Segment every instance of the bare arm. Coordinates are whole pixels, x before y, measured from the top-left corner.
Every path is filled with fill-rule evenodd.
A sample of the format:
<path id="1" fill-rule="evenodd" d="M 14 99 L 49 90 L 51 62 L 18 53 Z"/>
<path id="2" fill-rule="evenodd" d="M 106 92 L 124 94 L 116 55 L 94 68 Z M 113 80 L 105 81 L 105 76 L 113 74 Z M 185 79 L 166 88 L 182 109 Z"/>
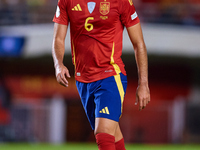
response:
<path id="1" fill-rule="evenodd" d="M 150 100 L 150 95 L 148 83 L 148 67 L 147 52 L 143 37 L 142 31 L 140 23 L 137 24 L 128 28 L 127 29 L 130 39 L 133 45 L 135 51 L 135 55 L 138 71 L 138 78 L 139 76 L 138 86 L 136 94 L 136 105 L 139 101 L 139 110 L 140 110 L 144 109 L 149 102 Z"/>
<path id="2" fill-rule="evenodd" d="M 60 84 L 67 87 L 68 85 L 67 77 L 70 78 L 70 75 L 68 69 L 63 65 L 63 61 L 65 49 L 65 39 L 67 32 L 67 25 L 63 25 L 55 23 L 54 26 L 54 32 L 52 48 L 52 54 L 54 62 L 55 72 L 57 80 Z"/>

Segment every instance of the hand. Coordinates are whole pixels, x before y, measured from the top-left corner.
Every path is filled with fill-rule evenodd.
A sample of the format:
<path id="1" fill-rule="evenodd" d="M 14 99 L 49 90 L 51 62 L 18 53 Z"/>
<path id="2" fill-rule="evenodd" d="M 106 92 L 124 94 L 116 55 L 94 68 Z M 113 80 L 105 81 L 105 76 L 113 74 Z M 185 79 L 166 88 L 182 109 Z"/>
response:
<path id="1" fill-rule="evenodd" d="M 149 88 L 147 84 L 142 84 L 138 86 L 136 93 L 136 102 L 135 104 L 136 106 L 139 101 L 139 109 L 140 111 L 146 107 L 146 106 L 150 101 L 150 93 Z"/>
<path id="2" fill-rule="evenodd" d="M 69 71 L 63 64 L 61 65 L 57 65 L 55 68 L 56 74 L 56 78 L 58 82 L 59 83 L 64 86 L 67 87 L 68 87 L 68 84 L 67 77 L 70 78 L 71 77 L 69 73 Z"/>

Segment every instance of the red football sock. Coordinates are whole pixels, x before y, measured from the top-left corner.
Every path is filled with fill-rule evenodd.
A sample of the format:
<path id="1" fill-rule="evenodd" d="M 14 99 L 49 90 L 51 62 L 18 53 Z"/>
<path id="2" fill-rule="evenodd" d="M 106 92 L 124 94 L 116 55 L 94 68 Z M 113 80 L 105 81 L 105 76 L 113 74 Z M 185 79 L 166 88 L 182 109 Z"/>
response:
<path id="1" fill-rule="evenodd" d="M 115 137 L 106 133 L 98 133 L 96 136 L 96 142 L 98 146 L 98 149 L 101 150 L 116 150 L 115 147 Z"/>
<path id="2" fill-rule="evenodd" d="M 124 139 L 123 137 L 122 139 L 115 143 L 116 150 L 127 150 L 125 148 Z"/>

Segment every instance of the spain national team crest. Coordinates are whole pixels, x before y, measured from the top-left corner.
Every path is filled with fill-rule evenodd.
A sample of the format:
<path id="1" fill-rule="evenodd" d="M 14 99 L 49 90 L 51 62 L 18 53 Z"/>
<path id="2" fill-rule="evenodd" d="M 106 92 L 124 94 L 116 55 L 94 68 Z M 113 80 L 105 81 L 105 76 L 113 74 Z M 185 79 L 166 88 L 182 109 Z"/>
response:
<path id="1" fill-rule="evenodd" d="M 102 15 L 107 15 L 109 13 L 110 9 L 110 2 L 100 2 L 100 10 L 99 10 Z"/>

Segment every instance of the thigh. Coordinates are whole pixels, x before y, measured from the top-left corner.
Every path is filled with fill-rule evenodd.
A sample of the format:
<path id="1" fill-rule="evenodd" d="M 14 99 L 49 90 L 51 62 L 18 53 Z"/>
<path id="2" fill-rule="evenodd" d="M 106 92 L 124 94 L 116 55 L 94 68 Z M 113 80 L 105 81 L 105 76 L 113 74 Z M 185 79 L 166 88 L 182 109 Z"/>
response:
<path id="1" fill-rule="evenodd" d="M 118 122 L 120 117 L 122 113 L 122 108 L 124 97 L 126 90 L 127 82 L 127 78 L 123 74 L 119 74 L 102 80 L 100 88 L 94 92 L 95 99 L 94 101 L 96 106 L 95 113 L 95 117 L 98 118 L 105 118 Z"/>
<path id="2" fill-rule="evenodd" d="M 118 122 L 122 112 L 122 106 L 125 93 L 127 85 L 127 77 L 122 74 L 118 74 L 118 75 L 110 77 L 109 77 L 105 79 L 90 83 L 84 83 L 76 81 L 76 85 L 85 111 L 91 126 L 94 131 L 95 128 L 95 118 L 106 118 L 115 122 Z"/>
<path id="3" fill-rule="evenodd" d="M 118 122 L 105 118 L 96 118 L 95 121 L 95 128 L 94 133 L 95 135 L 99 133 L 106 133 L 114 136 L 115 138 L 115 142 L 117 142 L 123 138 L 123 136 Z"/>
<path id="4" fill-rule="evenodd" d="M 95 109 L 94 96 L 92 91 L 94 90 L 91 88 L 91 84 L 93 83 L 84 83 L 76 81 L 76 85 L 80 96 L 83 107 L 85 111 L 87 117 L 93 130 L 94 130 L 95 126 Z"/>

